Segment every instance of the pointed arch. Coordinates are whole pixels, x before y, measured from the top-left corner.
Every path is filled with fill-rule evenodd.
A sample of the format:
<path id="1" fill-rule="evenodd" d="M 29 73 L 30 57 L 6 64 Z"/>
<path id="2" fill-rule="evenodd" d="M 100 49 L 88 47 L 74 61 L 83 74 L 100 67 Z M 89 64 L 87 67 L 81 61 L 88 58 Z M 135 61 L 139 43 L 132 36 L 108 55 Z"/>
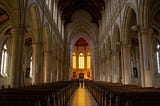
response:
<path id="1" fill-rule="evenodd" d="M 128 4 L 125 9 L 123 19 L 122 23 L 123 21 L 122 27 L 123 25 L 122 32 L 123 32 L 122 41 L 125 43 L 127 43 L 129 39 L 129 36 L 127 36 L 128 33 L 131 29 L 132 25 L 137 25 L 138 21 L 137 22 L 138 17 L 137 16 L 137 12 L 134 10 L 136 10 L 134 6 L 132 4 Z M 133 18 L 137 20 L 134 20 L 134 23 L 132 20 Z"/>
<path id="2" fill-rule="evenodd" d="M 13 15 L 11 14 L 12 12 L 12 8 L 11 7 L 6 1 L 2 0 L 0 3 L 0 8 L 1 8 L 6 11 L 9 16 Z"/>
<path id="3" fill-rule="evenodd" d="M 150 27 L 147 25 L 150 25 L 149 22 L 150 24 L 149 19 L 149 8 L 150 10 L 149 5 L 149 1 L 151 0 L 141 0 L 140 3 L 140 10 L 139 14 L 142 14 L 140 16 L 142 17 L 138 18 L 141 20 L 139 20 L 141 28 L 142 29 Z"/>
<path id="4" fill-rule="evenodd" d="M 121 43 L 120 32 L 119 28 L 117 24 L 114 25 L 113 36 L 113 45 L 114 43 L 113 47 L 115 50 L 116 51 L 120 49 Z"/>
<path id="5" fill-rule="evenodd" d="M 34 3 L 30 5 L 29 9 L 27 9 L 26 17 L 27 17 L 26 21 L 26 25 L 32 36 L 33 42 L 34 43 L 39 43 L 41 41 L 42 37 L 40 36 L 42 36 L 41 23 L 40 14 L 38 6 Z M 31 17 L 28 17 L 29 16 Z"/>

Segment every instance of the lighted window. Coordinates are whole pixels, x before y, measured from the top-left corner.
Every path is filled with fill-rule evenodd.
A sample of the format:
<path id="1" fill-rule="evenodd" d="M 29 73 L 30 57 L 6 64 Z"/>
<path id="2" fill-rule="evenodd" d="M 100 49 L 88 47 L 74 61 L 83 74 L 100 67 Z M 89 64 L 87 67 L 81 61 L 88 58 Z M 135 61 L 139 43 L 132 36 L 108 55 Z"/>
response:
<path id="1" fill-rule="evenodd" d="M 30 59 L 30 71 L 29 75 L 31 78 L 33 73 L 32 68 L 32 56 Z"/>
<path id="2" fill-rule="evenodd" d="M 7 66 L 7 57 L 8 59 L 7 49 L 6 45 L 4 45 L 2 51 L 1 65 L 1 71 L 0 72 L 3 77 L 6 77 L 7 75 L 7 68 L 6 70 Z"/>
<path id="3" fill-rule="evenodd" d="M 74 52 L 73 55 L 72 60 L 73 64 L 72 62 L 72 66 L 75 70 L 76 66 L 76 56 Z"/>
<path id="4" fill-rule="evenodd" d="M 81 53 L 79 55 L 79 69 L 84 69 L 84 55 L 85 54 Z"/>
<path id="5" fill-rule="evenodd" d="M 90 69 L 90 53 L 88 53 L 87 58 L 87 69 Z"/>
<path id="6" fill-rule="evenodd" d="M 160 73 L 160 44 L 157 44 L 157 52 L 156 50 L 157 61 L 158 73 Z"/>

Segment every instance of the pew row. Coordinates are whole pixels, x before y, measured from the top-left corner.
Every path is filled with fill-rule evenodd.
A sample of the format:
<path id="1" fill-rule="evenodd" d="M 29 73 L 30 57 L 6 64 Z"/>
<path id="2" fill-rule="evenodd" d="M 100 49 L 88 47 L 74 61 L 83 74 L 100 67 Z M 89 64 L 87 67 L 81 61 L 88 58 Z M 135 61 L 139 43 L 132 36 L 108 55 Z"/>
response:
<path id="1" fill-rule="evenodd" d="M 133 85 L 123 85 L 119 83 L 108 83 L 100 81 L 96 82 L 97 81 L 86 81 L 85 84 L 86 86 L 89 90 L 100 106 L 160 106 L 160 88 L 151 88 L 153 87 L 147 88 L 143 88 L 139 86 Z"/>
<path id="2" fill-rule="evenodd" d="M 58 82 L 43 84 L 39 85 L 29 86 L 21 88 L 9 88 L 1 89 L 0 92 L 0 106 L 35 106 L 63 106 L 67 103 L 71 96 L 74 91 L 78 85 L 77 82 L 73 81 L 61 81 L 63 82 Z"/>

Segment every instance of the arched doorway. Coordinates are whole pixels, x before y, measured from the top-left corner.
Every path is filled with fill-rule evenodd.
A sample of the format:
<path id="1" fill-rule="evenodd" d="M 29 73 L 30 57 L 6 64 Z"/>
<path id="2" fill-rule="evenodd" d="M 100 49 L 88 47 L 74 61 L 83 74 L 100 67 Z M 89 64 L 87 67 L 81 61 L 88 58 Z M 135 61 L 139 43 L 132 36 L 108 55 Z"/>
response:
<path id="1" fill-rule="evenodd" d="M 80 77 L 82 77 L 87 80 L 91 80 L 92 78 L 91 67 L 91 63 L 90 48 L 89 43 L 82 37 L 81 37 L 73 44 L 72 55 L 72 79 L 75 80 L 79 78 Z"/>

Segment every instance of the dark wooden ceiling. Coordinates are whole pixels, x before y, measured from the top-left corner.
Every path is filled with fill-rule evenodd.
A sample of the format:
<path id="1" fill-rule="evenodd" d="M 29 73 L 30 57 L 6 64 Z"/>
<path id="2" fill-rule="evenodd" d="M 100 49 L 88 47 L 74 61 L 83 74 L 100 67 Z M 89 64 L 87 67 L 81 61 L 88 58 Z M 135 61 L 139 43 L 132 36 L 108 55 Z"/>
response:
<path id="1" fill-rule="evenodd" d="M 65 24 L 69 22 L 71 22 L 71 17 L 74 12 L 80 9 L 83 9 L 87 11 L 91 14 L 93 20 L 92 21 L 93 23 L 97 23 L 98 25 L 98 21 L 101 17 L 101 11 L 105 8 L 105 4 L 104 0 L 59 0 L 58 5 L 58 9 L 59 7 L 62 12 L 62 17 L 64 18 L 65 22 Z"/>

